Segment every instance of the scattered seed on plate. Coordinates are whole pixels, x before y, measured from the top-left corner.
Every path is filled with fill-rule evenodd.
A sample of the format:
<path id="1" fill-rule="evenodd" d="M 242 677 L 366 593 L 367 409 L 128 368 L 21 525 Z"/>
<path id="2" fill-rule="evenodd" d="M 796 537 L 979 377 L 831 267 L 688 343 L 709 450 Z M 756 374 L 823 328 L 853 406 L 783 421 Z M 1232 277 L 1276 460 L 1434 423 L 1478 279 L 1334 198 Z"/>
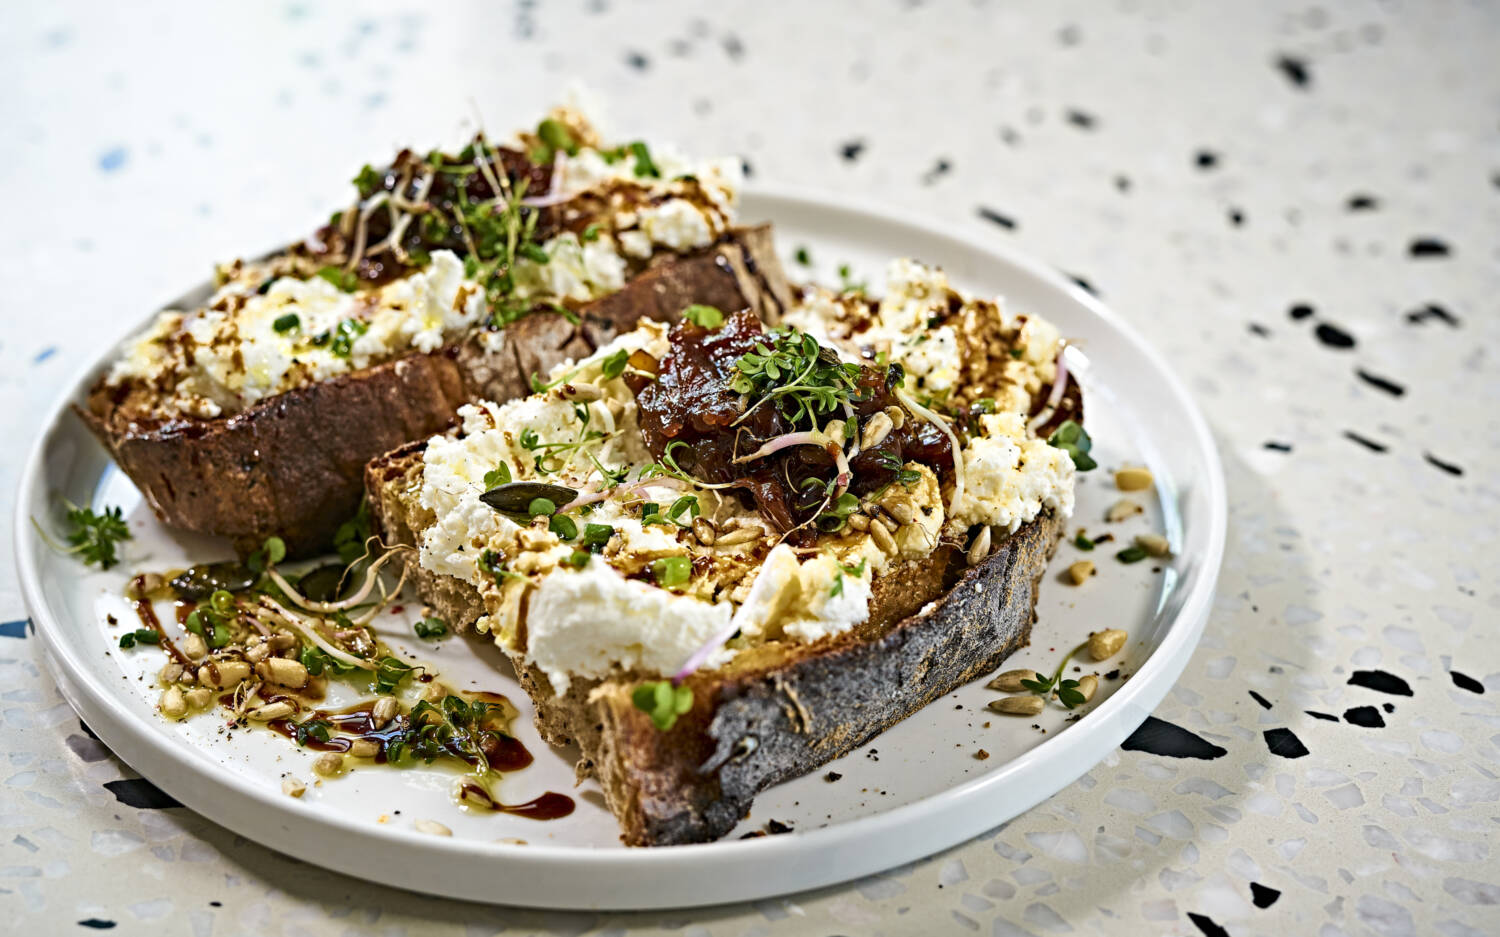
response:
<path id="1" fill-rule="evenodd" d="M 1142 506 L 1128 499 L 1119 499 L 1106 511 L 1105 518 L 1107 522 L 1120 522 L 1143 512 Z"/>
<path id="2" fill-rule="evenodd" d="M 993 711 L 1001 714 L 1031 716 L 1039 714 L 1045 706 L 1045 702 L 1040 696 L 1032 695 L 1011 697 L 993 700 L 987 704 L 988 708 Z"/>
<path id="3" fill-rule="evenodd" d="M 1085 702 L 1091 701 L 1097 690 L 1098 686 L 1098 678 L 1091 674 L 1086 675 L 1079 679 L 1077 690 L 1082 695 Z"/>
<path id="4" fill-rule="evenodd" d="M 1088 579 L 1095 572 L 1095 566 L 1093 562 L 1088 560 L 1081 560 L 1070 565 L 1067 570 L 1068 575 L 1074 585 L 1080 585 Z"/>
<path id="5" fill-rule="evenodd" d="M 344 760 L 341 754 L 334 752 L 327 752 L 317 758 L 313 764 L 313 771 L 321 777 L 335 777 L 343 772 Z"/>
<path id="6" fill-rule="evenodd" d="M 1164 557 L 1170 555 L 1170 545 L 1166 537 L 1155 533 L 1148 533 L 1135 536 L 1134 542 L 1149 555 L 1155 557 Z"/>
<path id="7" fill-rule="evenodd" d="M 415 821 L 413 825 L 416 831 L 433 835 L 439 836 L 452 837 L 452 833 L 451 829 L 444 825 L 435 821 L 423 819 Z"/>
<path id="8" fill-rule="evenodd" d="M 288 796 L 295 798 L 301 798 L 307 789 L 305 783 L 296 777 L 289 776 L 283 779 L 281 787 L 283 793 Z"/>
<path id="9" fill-rule="evenodd" d="M 1119 629 L 1107 629 L 1090 634 L 1087 644 L 1090 655 L 1094 661 L 1102 661 L 1119 652 L 1124 645 L 1127 638 L 1127 633 Z"/>
<path id="10" fill-rule="evenodd" d="M 1148 468 L 1136 466 L 1125 466 L 1115 472 L 1115 481 L 1118 488 L 1123 491 L 1136 491 L 1150 488 L 1154 481 L 1153 476 Z"/>
<path id="11" fill-rule="evenodd" d="M 986 684 L 987 688 L 1004 692 L 1021 692 L 1026 689 L 1021 682 L 1022 680 L 1039 681 L 1046 679 L 1040 673 L 1029 669 L 1016 669 L 999 674 Z"/>

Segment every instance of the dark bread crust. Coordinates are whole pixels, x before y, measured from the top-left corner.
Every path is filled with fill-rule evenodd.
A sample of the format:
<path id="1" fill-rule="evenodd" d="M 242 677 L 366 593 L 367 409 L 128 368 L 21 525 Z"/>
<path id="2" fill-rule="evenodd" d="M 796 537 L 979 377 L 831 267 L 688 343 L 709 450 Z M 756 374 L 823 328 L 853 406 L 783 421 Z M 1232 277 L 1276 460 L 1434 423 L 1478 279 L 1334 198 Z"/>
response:
<path id="1" fill-rule="evenodd" d="M 354 513 L 363 494 L 362 479 L 366 462 L 407 442 L 446 430 L 460 404 L 477 398 L 505 401 L 529 393 L 529 375 L 544 373 L 563 360 L 584 355 L 643 316 L 673 321 L 684 306 L 700 301 L 730 309 L 749 307 L 773 321 L 793 298 L 771 246 L 769 226 L 736 230 L 708 249 L 679 257 L 660 257 L 619 292 L 587 306 L 578 325 L 557 314 L 533 314 L 500 331 L 498 347 L 487 347 L 477 333 L 455 346 L 427 354 L 418 353 L 272 397 L 228 418 L 137 422 L 124 413 L 101 378 L 78 413 L 166 525 L 230 538 L 241 553 L 250 552 L 272 533 L 283 538 L 292 557 L 326 550 L 337 527 Z"/>
<path id="2" fill-rule="evenodd" d="M 707 841 L 723 836 L 746 815 L 756 793 L 842 756 L 939 697 L 993 669 L 1029 640 L 1038 586 L 1063 529 L 1063 520 L 1049 511 L 1004 540 L 978 566 L 968 567 L 962 550 L 945 546 L 926 559 L 897 569 L 878 580 L 870 620 L 851 631 L 811 645 L 771 644 L 744 651 L 722 670 L 688 677 L 695 704 L 670 731 L 660 733 L 630 699 L 635 679 L 574 680 L 566 695 L 557 696 L 543 673 L 511 654 L 520 682 L 536 704 L 538 730 L 550 744 L 580 746 L 579 776 L 597 776 L 628 845 L 663 845 Z M 373 462 L 367 473 L 373 516 L 387 543 L 415 543 L 416 532 L 434 520 L 421 514 L 410 494 L 420 482 L 422 444 L 418 443 Z M 467 629 L 484 611 L 478 590 L 458 580 L 423 570 L 414 555 L 407 555 L 407 569 L 424 601 L 453 626 Z"/>

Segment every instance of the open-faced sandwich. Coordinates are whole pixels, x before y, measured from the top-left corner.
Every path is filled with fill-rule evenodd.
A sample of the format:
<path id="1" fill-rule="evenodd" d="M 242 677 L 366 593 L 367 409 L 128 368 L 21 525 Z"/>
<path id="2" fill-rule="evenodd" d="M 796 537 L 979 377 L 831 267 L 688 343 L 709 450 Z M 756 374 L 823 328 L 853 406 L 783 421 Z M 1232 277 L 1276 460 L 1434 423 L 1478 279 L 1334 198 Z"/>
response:
<path id="1" fill-rule="evenodd" d="M 266 259 L 221 266 L 214 293 L 201 308 L 164 311 L 98 380 L 80 413 L 166 525 L 229 537 L 243 553 L 278 535 L 294 557 L 323 550 L 360 504 L 362 470 L 370 458 L 448 427 L 459 404 L 472 400 L 506 401 L 529 392 L 531 377 L 589 353 L 644 317 L 670 321 L 695 301 L 775 316 L 791 299 L 764 228 L 737 228 L 738 160 L 696 161 L 641 142 L 607 146 L 582 116 L 560 108 L 529 133 L 493 145 L 482 134 L 457 153 L 403 151 L 382 171 L 367 166 L 355 180 L 358 198 L 306 241 Z"/>
<path id="2" fill-rule="evenodd" d="M 487 632 L 514 662 L 546 740 L 580 746 L 579 775 L 597 777 L 630 845 L 707 841 L 725 834 L 747 813 L 756 792 L 838 757 L 931 701 L 995 667 L 1029 638 L 1037 585 L 1073 503 L 1074 453 L 1047 442 L 1055 429 L 1082 416 L 1081 394 L 1059 372 L 1060 337 L 1051 325 L 954 292 L 940 270 L 898 260 L 882 299 L 809 288 L 773 329 L 747 308 L 691 306 L 675 324 L 646 321 L 581 358 L 557 366 L 530 397 L 464 405 L 459 428 L 372 461 L 366 479 L 376 526 L 388 544 L 398 544 L 423 599 L 453 626 Z"/>

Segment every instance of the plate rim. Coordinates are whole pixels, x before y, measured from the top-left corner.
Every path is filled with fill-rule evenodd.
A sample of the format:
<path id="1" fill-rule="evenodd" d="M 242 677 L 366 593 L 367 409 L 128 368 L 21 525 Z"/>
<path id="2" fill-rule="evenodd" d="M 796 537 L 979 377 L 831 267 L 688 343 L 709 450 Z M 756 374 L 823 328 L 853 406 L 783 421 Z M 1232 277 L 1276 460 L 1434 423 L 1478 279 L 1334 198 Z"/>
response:
<path id="1" fill-rule="evenodd" d="M 914 230 L 927 238 L 987 254 L 1061 292 L 1113 329 L 1161 378 L 1188 415 L 1188 435 L 1209 468 L 1205 482 L 1209 516 L 1196 521 L 1207 526 L 1209 548 L 1195 582 L 1149 657 L 1126 683 L 1076 725 L 1006 763 L 921 800 L 870 815 L 788 835 L 644 849 L 478 842 L 448 839 L 328 813 L 228 772 L 211 778 L 220 786 L 204 788 L 188 781 L 207 772 L 202 756 L 138 725 L 134 714 L 115 709 L 100 679 L 63 640 L 57 616 L 43 596 L 30 519 L 33 505 L 48 503 L 43 470 L 49 445 L 80 393 L 107 362 L 103 354 L 76 371 L 51 406 L 21 468 L 13 530 L 21 593 L 46 652 L 46 664 L 66 699 L 120 758 L 184 804 L 213 822 L 266 846 L 342 873 L 392 884 L 379 874 L 385 867 L 350 850 L 306 848 L 320 836 L 378 837 L 381 843 L 407 850 L 406 868 L 443 870 L 454 859 L 516 862 L 539 874 L 612 875 L 637 883 L 662 883 L 662 874 L 688 862 L 721 865 L 721 885 L 664 901 L 629 885 L 607 900 L 530 900 L 514 891 L 496 897 L 438 873 L 399 886 L 484 902 L 573 909 L 676 908 L 750 900 L 830 885 L 898 866 L 979 836 L 1065 788 L 1119 746 L 1175 684 L 1202 635 L 1219 576 L 1227 532 L 1227 498 L 1221 460 L 1209 425 L 1183 382 L 1152 345 L 1111 308 L 1046 263 L 984 235 L 974 223 L 942 223 L 859 196 L 798 186 L 748 186 L 743 196 L 774 221 L 778 206 L 837 212 Z M 930 823 L 927 835 L 910 835 L 913 822 L 984 805 L 986 794 L 1011 784 L 1038 761 L 1074 765 L 1016 800 L 1026 805 L 977 829 L 954 832 L 954 824 Z M 297 816 L 311 836 L 283 824 L 250 824 L 229 794 L 252 807 Z M 143 326 L 135 321 L 108 347 L 112 350 Z M 1072 751 L 1092 744 L 1099 755 L 1068 759 Z M 750 887 L 723 888 L 722 880 L 751 881 Z M 795 874 L 760 875 L 777 864 Z M 807 862 L 809 853 L 844 862 Z M 893 838 L 906 828 L 905 846 Z M 150 774 L 135 766 L 149 763 Z"/>

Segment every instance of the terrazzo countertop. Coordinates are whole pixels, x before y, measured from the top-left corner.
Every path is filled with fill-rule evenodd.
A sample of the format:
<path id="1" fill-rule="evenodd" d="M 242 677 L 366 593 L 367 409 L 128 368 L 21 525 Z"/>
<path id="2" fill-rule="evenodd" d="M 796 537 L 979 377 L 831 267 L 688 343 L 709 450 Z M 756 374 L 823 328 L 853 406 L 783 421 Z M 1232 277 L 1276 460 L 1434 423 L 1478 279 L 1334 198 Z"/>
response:
<path id="1" fill-rule="evenodd" d="M 8 4 L 0 15 L 0 173 L 10 209 L 0 240 L 2 489 L 10 493 L 47 403 L 127 325 L 224 259 L 274 244 L 327 210 L 354 167 L 401 144 L 451 140 L 475 113 L 498 127 L 524 123 L 576 76 L 609 100 L 614 125 L 744 158 L 755 179 L 858 195 L 937 218 L 991 221 L 993 239 L 1054 263 L 1121 312 L 1184 374 L 1213 426 L 1226 463 L 1232 525 L 1218 598 L 1201 647 L 1151 723 L 1071 787 L 1006 826 L 924 861 L 844 886 L 746 905 L 682 912 L 580 915 L 483 907 L 405 893 L 323 872 L 249 843 L 168 802 L 88 735 L 47 676 L 8 562 L 0 576 L 0 931 L 44 935 L 99 929 L 156 934 L 989 934 L 1480 934 L 1500 932 L 1500 684 L 1497 490 L 1489 461 L 1500 457 L 1495 296 L 1500 293 L 1500 7 L 1488 4 L 1110 2 L 635 5 L 588 3 L 306 5 Z"/>

